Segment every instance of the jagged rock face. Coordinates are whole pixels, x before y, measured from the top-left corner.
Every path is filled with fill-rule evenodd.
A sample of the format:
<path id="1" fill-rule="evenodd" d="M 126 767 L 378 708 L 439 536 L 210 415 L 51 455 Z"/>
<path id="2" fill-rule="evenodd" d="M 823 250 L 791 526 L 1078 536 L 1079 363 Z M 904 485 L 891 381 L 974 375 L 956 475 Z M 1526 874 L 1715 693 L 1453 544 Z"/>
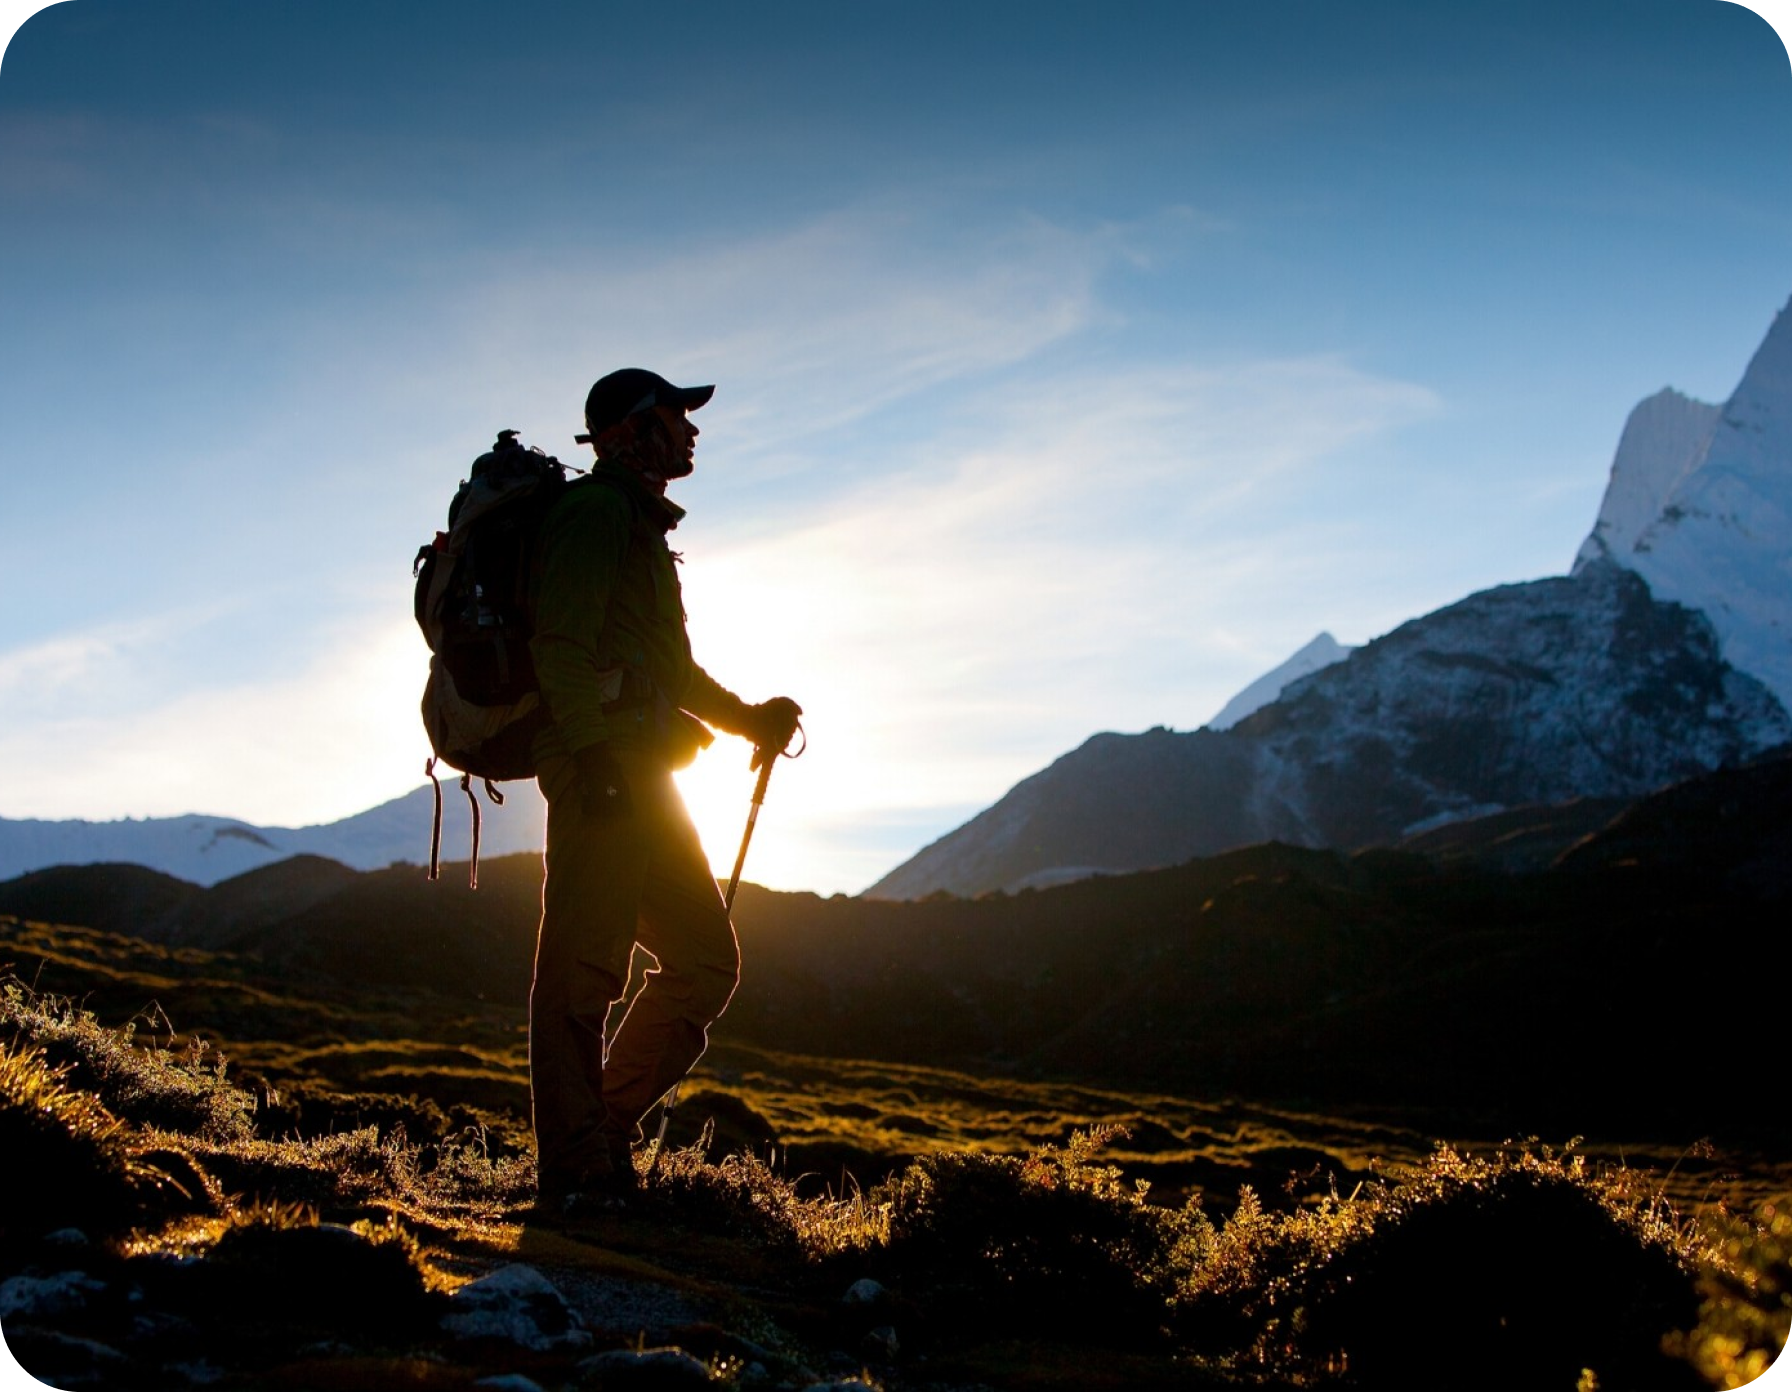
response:
<path id="1" fill-rule="evenodd" d="M 1575 559 L 1576 570 L 1603 559 L 1627 566 L 1644 531 L 1660 517 L 1665 502 L 1675 485 L 1702 462 L 1722 414 L 1721 407 L 1701 402 L 1668 388 L 1638 403 L 1627 420 L 1618 445 L 1597 521 Z"/>
<path id="2" fill-rule="evenodd" d="M 1641 403 L 1632 414 L 1617 450 L 1598 522 L 1577 556 L 1576 569 L 1606 558 L 1645 578 L 1654 596 L 1700 609 L 1711 619 L 1726 660 L 1764 682 L 1784 704 L 1792 705 L 1792 311 L 1782 309 L 1729 400 L 1720 410 L 1667 390 Z"/>
<path id="3" fill-rule="evenodd" d="M 1512 806 L 1590 796 L 1636 796 L 1683 777 L 1746 759 L 1792 739 L 1792 720 L 1770 691 L 1722 661 L 1711 624 L 1696 611 L 1655 600 L 1637 575 L 1612 564 L 1594 564 L 1578 574 L 1488 590 L 1406 625 L 1288 688 L 1281 699 L 1228 730 L 1096 736 L 866 891 L 873 897 L 916 898 L 941 889 L 968 895 L 1095 872 L 1143 869 L 1272 839 L 1310 846 L 1352 847 L 1391 841 L 1425 825 Z"/>
<path id="4" fill-rule="evenodd" d="M 1655 600 L 1637 576 L 1616 566 L 1598 565 L 1574 576 L 1490 589 L 1397 629 L 1334 669 L 1298 684 L 1280 702 L 1238 727 L 1259 748 L 1258 821 L 1284 839 L 1351 847 L 1391 839 L 1432 821 L 1579 796 L 1634 796 L 1699 772 L 1739 761 L 1792 738 L 1792 723 L 1771 692 L 1722 661 L 1709 621 L 1692 609 Z"/>

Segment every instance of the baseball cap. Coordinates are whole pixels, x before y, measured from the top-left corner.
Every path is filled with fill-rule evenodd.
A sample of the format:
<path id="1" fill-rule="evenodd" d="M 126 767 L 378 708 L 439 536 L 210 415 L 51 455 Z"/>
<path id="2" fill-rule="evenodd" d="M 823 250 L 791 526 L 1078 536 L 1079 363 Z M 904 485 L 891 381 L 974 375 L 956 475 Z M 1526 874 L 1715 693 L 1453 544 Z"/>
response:
<path id="1" fill-rule="evenodd" d="M 585 406 L 586 433 L 575 437 L 577 443 L 587 444 L 624 419 L 657 406 L 673 406 L 687 411 L 697 409 L 709 401 L 715 390 L 713 385 L 679 387 L 655 373 L 639 368 L 624 368 L 600 378 L 590 389 Z"/>

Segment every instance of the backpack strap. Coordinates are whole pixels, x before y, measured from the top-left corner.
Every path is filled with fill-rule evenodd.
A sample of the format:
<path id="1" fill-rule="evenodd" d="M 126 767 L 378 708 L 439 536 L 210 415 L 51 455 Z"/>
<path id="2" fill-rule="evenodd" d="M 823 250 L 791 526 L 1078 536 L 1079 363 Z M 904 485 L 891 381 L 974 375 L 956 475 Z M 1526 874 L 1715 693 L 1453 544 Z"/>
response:
<path id="1" fill-rule="evenodd" d="M 434 794 L 434 807 L 430 847 L 429 867 L 427 877 L 431 882 L 439 879 L 439 856 L 443 809 L 442 794 L 439 780 L 434 773 L 436 758 L 432 757 L 426 761 L 425 772 L 432 785 Z"/>
<path id="2" fill-rule="evenodd" d="M 459 784 L 472 809 L 471 852 L 469 888 L 476 889 L 482 820 L 478 799 L 471 787 L 472 774 L 463 773 Z"/>

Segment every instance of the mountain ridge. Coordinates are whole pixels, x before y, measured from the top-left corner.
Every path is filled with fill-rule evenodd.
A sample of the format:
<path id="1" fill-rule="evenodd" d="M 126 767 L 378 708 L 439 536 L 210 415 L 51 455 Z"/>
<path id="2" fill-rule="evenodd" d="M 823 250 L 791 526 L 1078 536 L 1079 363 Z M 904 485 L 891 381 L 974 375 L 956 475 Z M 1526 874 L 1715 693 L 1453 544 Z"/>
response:
<path id="1" fill-rule="evenodd" d="M 1785 1130 L 1774 1109 L 1758 1107 L 1758 1069 L 1710 1067 L 1686 973 L 1772 955 L 1792 896 L 1792 749 L 1635 798 L 1608 818 L 1596 805 L 1566 804 L 1453 825 L 1448 848 L 1381 847 L 1353 853 L 1270 842 L 1166 867 L 1021 893 L 904 902 L 743 887 L 735 912 L 745 963 L 741 989 L 717 1028 L 717 1040 L 838 1058 L 873 1059 L 1171 1092 L 1235 1087 L 1255 1096 L 1315 1097 L 1354 1104 L 1511 1107 L 1515 1127 L 1653 1118 L 1675 1109 L 1677 1127 Z M 412 869 L 346 872 L 294 861 L 292 873 L 324 877 L 308 908 L 272 911 L 227 942 L 233 973 L 247 983 L 272 979 L 329 998 L 348 988 L 400 1012 L 455 1013 L 454 1001 L 507 1003 L 521 1025 L 539 906 L 539 864 L 526 854 L 493 860 L 477 892 L 455 877 L 431 885 Z M 167 1009 L 198 1018 L 227 1045 L 256 1002 L 197 981 L 168 983 Z M 64 923 L 115 875 L 105 866 L 63 872 L 68 914 L 55 912 L 42 876 L 29 915 L 20 915 L 19 880 L 0 885 L 0 917 Z M 1771 1056 L 1778 1013 L 1740 1000 L 1722 1021 L 1723 1045 L 1740 1060 Z M 145 942 L 191 942 L 209 898 L 267 902 L 239 883 L 199 890 Z M 1506 863 L 1513 835 L 1531 834 L 1528 864 Z M 28 983 L 38 970 L 24 953 L 13 969 Z M 126 1015 L 148 1001 L 114 1001 Z"/>
<path id="2" fill-rule="evenodd" d="M 1765 686 L 1722 661 L 1711 624 L 1694 610 L 1653 600 L 1639 576 L 1609 563 L 1563 577 L 1487 590 L 1393 630 L 1338 663 L 1291 683 L 1280 698 L 1229 729 L 1097 735 L 1024 781 L 991 808 L 929 846 L 864 892 L 872 898 L 918 898 L 937 891 L 973 895 L 1049 880 L 1059 867 L 1110 873 L 1144 869 L 1266 841 L 1349 849 L 1392 842 L 1460 818 L 1581 797 L 1634 797 L 1699 772 L 1742 762 L 1792 740 L 1792 719 Z"/>
<path id="3" fill-rule="evenodd" d="M 400 796 L 338 821 L 293 828 L 260 826 L 232 818 L 193 814 L 163 818 L 127 818 L 110 821 L 19 819 L 0 818 L 0 879 L 65 864 L 129 863 L 147 865 L 192 883 L 211 886 L 253 869 L 299 855 L 318 855 L 362 871 L 395 864 L 422 865 L 428 858 L 436 792 L 426 783 Z M 533 781 L 505 784 L 503 805 L 491 802 L 481 791 L 481 855 L 496 856 L 541 849 L 546 807 Z M 468 843 L 471 816 L 466 797 L 452 779 L 441 790 L 443 810 L 442 842 L 446 855 Z"/>

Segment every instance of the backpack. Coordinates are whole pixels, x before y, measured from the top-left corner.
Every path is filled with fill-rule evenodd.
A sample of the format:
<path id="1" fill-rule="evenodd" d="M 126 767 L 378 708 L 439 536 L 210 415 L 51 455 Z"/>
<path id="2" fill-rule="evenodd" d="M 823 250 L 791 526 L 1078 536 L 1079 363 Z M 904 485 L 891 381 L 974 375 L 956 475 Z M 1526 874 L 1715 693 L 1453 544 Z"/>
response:
<path id="1" fill-rule="evenodd" d="M 461 771 L 461 786 L 473 807 L 472 884 L 476 886 L 481 811 L 470 781 L 481 778 L 493 803 L 504 802 L 495 782 L 534 777 L 533 741 L 547 720 L 529 651 L 531 628 L 525 602 L 534 543 L 542 518 L 567 487 L 566 466 L 537 448 L 522 446 L 515 430 L 504 430 L 490 451 L 479 457 L 449 504 L 448 527 L 418 551 L 413 565 L 415 617 L 432 655 L 420 708 L 433 753 L 424 770 L 436 789 L 429 878 L 438 878 L 442 802 L 434 765 L 439 761 Z"/>

